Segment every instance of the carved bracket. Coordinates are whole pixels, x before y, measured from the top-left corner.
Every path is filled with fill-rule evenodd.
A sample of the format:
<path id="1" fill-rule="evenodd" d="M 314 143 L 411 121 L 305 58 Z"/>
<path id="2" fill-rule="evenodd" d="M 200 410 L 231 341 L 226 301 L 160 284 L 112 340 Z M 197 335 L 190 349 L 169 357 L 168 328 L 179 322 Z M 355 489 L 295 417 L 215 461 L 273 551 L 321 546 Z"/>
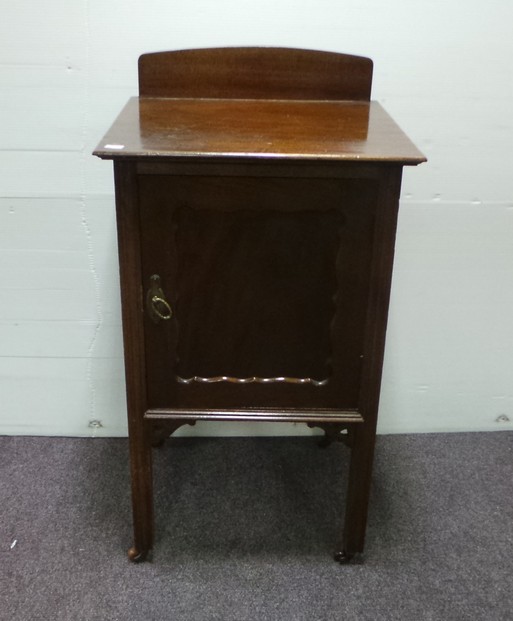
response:
<path id="1" fill-rule="evenodd" d="M 353 445 L 353 429 L 352 425 L 337 423 L 324 423 L 310 422 L 306 424 L 311 428 L 317 427 L 322 429 L 325 433 L 325 436 L 319 441 L 319 446 L 323 448 L 330 446 L 334 442 L 342 442 L 351 449 Z M 345 431 L 348 433 L 343 433 Z"/>
<path id="2" fill-rule="evenodd" d="M 157 421 L 151 421 L 151 443 L 153 447 L 159 447 L 163 445 L 166 439 L 172 435 L 178 428 L 186 424 L 193 426 L 197 423 L 195 420 L 188 421 L 164 420 L 159 420 Z"/>

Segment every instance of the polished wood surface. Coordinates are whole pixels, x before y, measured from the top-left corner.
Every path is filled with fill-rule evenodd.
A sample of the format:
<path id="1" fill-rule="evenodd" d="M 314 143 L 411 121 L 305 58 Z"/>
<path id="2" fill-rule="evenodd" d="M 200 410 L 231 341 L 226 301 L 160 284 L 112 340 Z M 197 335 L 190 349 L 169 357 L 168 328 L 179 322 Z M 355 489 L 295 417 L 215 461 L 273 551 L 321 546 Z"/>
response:
<path id="1" fill-rule="evenodd" d="M 364 342 L 365 311 L 368 299 L 376 203 L 378 187 L 377 181 L 336 179 L 170 175 L 141 175 L 139 181 L 143 268 L 143 281 L 147 289 L 152 275 L 159 273 L 163 289 L 174 312 L 172 319 L 156 323 L 146 317 L 146 355 L 148 370 L 148 400 L 151 408 L 162 408 L 173 402 L 176 408 L 225 408 L 243 410 L 256 407 L 294 408 L 357 409 Z M 238 385 L 228 379 L 239 378 Z M 227 381 L 214 381 L 224 376 Z"/>
<path id="2" fill-rule="evenodd" d="M 325 430 L 325 444 L 342 439 L 352 451 L 344 528 L 336 545 L 335 559 L 346 563 L 364 548 L 402 169 L 404 165 L 416 165 L 426 160 L 380 106 L 369 101 L 372 64 L 368 59 L 328 53 L 264 48 L 233 48 L 149 54 L 140 58 L 140 97 L 131 99 L 94 154 L 114 160 L 133 499 L 134 545 L 129 554 L 132 560 L 143 560 L 153 546 L 152 469 L 151 447 L 184 424 L 206 421 L 251 421 L 302 422 Z"/>
<path id="3" fill-rule="evenodd" d="M 128 103 L 94 153 L 105 159 L 168 157 L 209 158 L 241 157 L 283 159 L 399 162 L 414 165 L 423 162 L 425 158 L 377 102 L 315 101 L 246 101 L 226 99 L 212 100 L 133 98 Z"/>
<path id="4" fill-rule="evenodd" d="M 369 58 L 343 54 L 299 49 L 239 47 L 235 48 L 212 48 L 163 52 L 142 55 L 139 60 L 139 93 L 141 97 L 206 98 L 313 100 L 370 100 L 373 64 Z"/>

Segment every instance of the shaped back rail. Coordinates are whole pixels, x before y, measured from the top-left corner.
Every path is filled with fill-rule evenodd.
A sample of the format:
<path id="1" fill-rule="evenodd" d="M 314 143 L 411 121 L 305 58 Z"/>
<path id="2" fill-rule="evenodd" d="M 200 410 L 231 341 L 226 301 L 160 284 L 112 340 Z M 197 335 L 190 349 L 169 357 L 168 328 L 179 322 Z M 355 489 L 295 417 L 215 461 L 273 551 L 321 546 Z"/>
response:
<path id="1" fill-rule="evenodd" d="M 286 48 L 239 47 L 235 48 L 209 48 L 151 53 L 142 55 L 139 59 L 139 93 L 141 97 L 246 99 L 341 100 L 366 101 L 370 100 L 373 64 L 371 59 L 358 56 L 328 52 Z"/>

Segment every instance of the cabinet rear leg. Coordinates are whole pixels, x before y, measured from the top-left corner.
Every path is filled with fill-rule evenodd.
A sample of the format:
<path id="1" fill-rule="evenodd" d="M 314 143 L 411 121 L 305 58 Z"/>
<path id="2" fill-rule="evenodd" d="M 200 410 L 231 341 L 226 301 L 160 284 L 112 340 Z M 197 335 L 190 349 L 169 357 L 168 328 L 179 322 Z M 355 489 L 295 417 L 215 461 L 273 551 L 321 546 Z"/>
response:
<path id="1" fill-rule="evenodd" d="M 360 559 L 364 549 L 365 537 L 367 522 L 375 439 L 375 426 L 364 424 L 354 426 L 351 436 L 351 455 L 344 529 L 341 543 L 337 547 L 334 557 L 337 562 L 345 564 L 354 560 L 357 555 Z"/>

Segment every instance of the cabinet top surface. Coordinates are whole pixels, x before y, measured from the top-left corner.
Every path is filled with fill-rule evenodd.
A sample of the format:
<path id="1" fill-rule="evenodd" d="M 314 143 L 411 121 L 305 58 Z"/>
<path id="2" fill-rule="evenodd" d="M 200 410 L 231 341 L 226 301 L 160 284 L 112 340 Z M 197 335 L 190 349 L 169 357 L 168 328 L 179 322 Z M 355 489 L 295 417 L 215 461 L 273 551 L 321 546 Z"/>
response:
<path id="1" fill-rule="evenodd" d="M 377 102 L 327 101 L 144 98 L 133 97 L 129 101 L 96 149 L 93 153 L 103 159 L 150 158 L 233 158 L 331 160 L 395 163 L 415 165 L 427 160 Z"/>

